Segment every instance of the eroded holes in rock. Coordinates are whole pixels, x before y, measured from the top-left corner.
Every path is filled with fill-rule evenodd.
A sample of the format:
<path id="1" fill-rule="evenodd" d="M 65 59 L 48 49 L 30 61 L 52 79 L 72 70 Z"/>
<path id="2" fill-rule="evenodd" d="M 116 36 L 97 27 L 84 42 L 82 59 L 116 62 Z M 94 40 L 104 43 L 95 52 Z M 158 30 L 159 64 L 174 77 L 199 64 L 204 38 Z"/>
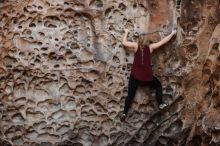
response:
<path id="1" fill-rule="evenodd" d="M 102 113 L 106 113 L 107 111 L 104 107 L 104 106 L 99 103 L 96 103 L 95 106 L 95 108 L 98 112 Z"/>
<path id="2" fill-rule="evenodd" d="M 36 106 L 36 102 L 34 100 L 28 99 L 27 102 L 27 106 L 30 107 L 35 107 Z M 24 92 L 25 92 L 25 91 L 24 90 Z M 29 111 L 29 108 L 28 109 Z"/>
<path id="3" fill-rule="evenodd" d="M 212 61 L 209 59 L 207 59 L 205 63 L 203 68 L 206 69 L 210 69 L 212 66 Z"/>
<path id="4" fill-rule="evenodd" d="M 77 35 L 78 33 L 78 31 L 76 29 L 74 32 L 74 35 Z"/>
<path id="5" fill-rule="evenodd" d="M 20 25 L 17 27 L 20 29 L 24 28 Z"/>
<path id="6" fill-rule="evenodd" d="M 72 93 L 72 90 L 67 83 L 64 83 L 60 88 L 59 90 L 60 92 L 65 94 Z"/>
<path id="7" fill-rule="evenodd" d="M 90 105 L 86 104 L 86 105 L 83 105 L 81 109 L 81 112 L 88 112 L 92 107 Z M 85 100 L 84 103 L 85 104 Z"/>
<path id="8" fill-rule="evenodd" d="M 21 114 L 19 113 L 17 113 L 13 115 L 12 118 L 12 122 L 17 123 L 23 123 L 25 120 Z"/>
<path id="9" fill-rule="evenodd" d="M 120 61 L 118 57 L 116 56 L 113 57 L 113 62 L 117 65 L 121 64 L 120 63 Z"/>
<path id="10" fill-rule="evenodd" d="M 50 28 L 56 28 L 57 26 L 53 24 L 49 21 L 45 21 L 44 26 Z"/>
<path id="11" fill-rule="evenodd" d="M 82 105 L 86 104 L 87 103 L 83 100 L 81 100 L 80 103 Z"/>
<path id="12" fill-rule="evenodd" d="M 32 33 L 33 32 L 29 29 L 26 29 L 21 33 L 27 35 L 31 35 Z"/>
<path id="13" fill-rule="evenodd" d="M 63 134 L 69 131 L 70 130 L 70 126 L 68 125 L 61 125 L 57 130 L 57 131 L 59 134 Z"/>
<path id="14" fill-rule="evenodd" d="M 29 12 L 27 8 L 28 7 L 24 7 L 23 9 L 24 13 L 28 13 Z"/>
<path id="15" fill-rule="evenodd" d="M 86 90 L 84 86 L 82 85 L 77 85 L 75 91 L 80 93 L 84 93 Z"/>
<path id="16" fill-rule="evenodd" d="M 30 15 L 34 16 L 38 14 L 38 12 L 37 11 L 33 11 L 29 13 L 31 14 Z"/>
<path id="17" fill-rule="evenodd" d="M 107 78 L 109 83 L 113 83 L 113 77 L 110 75 L 109 74 Z"/>
<path id="18" fill-rule="evenodd" d="M 169 110 L 168 110 L 170 114 L 170 115 L 177 114 L 175 113 L 179 112 L 180 106 L 182 105 L 178 104 L 178 103 L 184 99 L 181 97 L 176 97 L 177 101 L 176 99 L 175 104 L 172 104 L 172 106 L 170 106 Z"/>
<path id="19" fill-rule="evenodd" d="M 115 29 L 111 24 L 108 29 L 110 31 L 114 30 L 112 31 L 116 30 Z"/>
<path id="20" fill-rule="evenodd" d="M 57 58 L 58 61 L 61 62 L 65 62 L 66 60 L 65 61 L 65 56 L 61 55 L 60 54 Z"/>
<path id="21" fill-rule="evenodd" d="M 76 50 L 80 49 L 80 46 L 76 43 L 72 43 L 70 47 L 72 49 Z"/>
<path id="22" fill-rule="evenodd" d="M 37 58 L 35 59 L 34 60 L 34 64 L 32 65 L 36 66 L 35 65 L 40 63 L 41 61 L 41 60 Z"/>
<path id="23" fill-rule="evenodd" d="M 78 134 L 82 140 L 87 141 L 85 142 L 89 145 L 91 145 L 91 144 L 93 140 L 94 139 L 92 134 L 90 133 L 89 128 L 90 127 L 83 127 L 79 129 Z"/>
<path id="24" fill-rule="evenodd" d="M 73 9 L 72 8 L 68 8 L 64 10 L 64 14 L 68 14 L 75 13 Z M 80 14 L 77 15 L 80 17 Z M 75 14 L 75 16 L 76 16 L 76 15 Z"/>
<path id="25" fill-rule="evenodd" d="M 118 109 L 116 108 L 120 106 L 119 105 L 116 101 L 112 100 L 113 101 L 108 102 L 107 107 L 108 105 L 108 109 Z"/>
<path id="26" fill-rule="evenodd" d="M 71 59 L 75 59 L 78 58 L 74 55 L 73 54 L 71 50 L 69 49 L 67 49 L 65 53 L 66 58 L 69 58 L 74 57 Z"/>
<path id="27" fill-rule="evenodd" d="M 97 117 L 97 113 L 92 109 L 90 109 L 90 110 L 85 112 L 81 112 L 81 117 L 93 117 L 93 118 Z"/>
<path id="28" fill-rule="evenodd" d="M 13 125 L 6 130 L 5 131 L 4 133 L 5 135 L 6 136 L 11 139 L 11 138 L 15 136 L 15 131 L 19 129 L 15 126 Z"/>
<path id="29" fill-rule="evenodd" d="M 97 140 L 94 141 L 92 145 L 97 146 L 107 146 L 108 145 L 108 141 L 109 137 L 104 134 L 102 134 L 98 136 Z"/>
<path id="30" fill-rule="evenodd" d="M 214 91 L 212 94 L 212 101 L 213 107 L 218 109 L 220 106 L 219 93 L 219 91 Z"/>
<path id="31" fill-rule="evenodd" d="M 17 19 L 21 21 L 26 19 L 26 15 L 22 14 L 17 17 L 20 19 Z"/>
<path id="32" fill-rule="evenodd" d="M 203 145 L 202 142 L 203 144 L 202 140 L 203 141 L 201 136 L 199 135 L 194 135 L 191 141 L 189 141 L 189 146 L 199 146 Z M 210 143 L 209 142 L 209 144 L 210 144 Z"/>
<path id="33" fill-rule="evenodd" d="M 76 108 L 76 104 L 75 100 L 69 100 L 65 102 L 63 106 L 64 109 L 69 110 L 74 110 Z"/>
<path id="34" fill-rule="evenodd" d="M 42 53 L 41 55 L 43 59 L 44 57 L 44 59 L 48 57 L 48 54 L 47 53 Z"/>
<path id="35" fill-rule="evenodd" d="M 36 24 L 35 23 L 31 23 L 30 25 L 29 23 L 29 27 L 36 27 Z"/>
<path id="36" fill-rule="evenodd" d="M 103 1 L 101 0 L 93 0 L 95 1 L 91 1 L 89 5 L 91 6 L 89 7 L 93 6 L 98 7 L 98 8 L 103 7 Z"/>
<path id="37" fill-rule="evenodd" d="M 17 20 L 14 20 L 13 23 L 16 24 L 17 24 Z"/>
<path id="38" fill-rule="evenodd" d="M 22 136 L 16 136 L 12 138 L 12 141 L 14 145 L 23 145 L 23 140 Z"/>
<path id="39" fill-rule="evenodd" d="M 49 28 L 57 28 L 57 26 L 53 24 L 49 24 L 48 27 Z"/>
<path id="40" fill-rule="evenodd" d="M 89 96 L 92 94 L 90 91 L 86 91 L 85 95 L 88 97 Z"/>
<path id="41" fill-rule="evenodd" d="M 64 9 L 60 8 L 55 9 L 59 12 L 64 11 L 62 10 Z"/>
<path id="42" fill-rule="evenodd" d="M 13 66 L 11 65 L 15 65 L 17 62 L 16 58 L 10 56 L 6 56 L 4 59 L 6 66 L 7 67 L 11 68 Z"/>
<path id="43" fill-rule="evenodd" d="M 54 68 L 59 68 L 61 66 L 58 64 L 56 64 L 55 63 Z"/>
<path id="44" fill-rule="evenodd" d="M 128 28 L 133 28 L 134 25 L 133 24 L 131 20 L 127 20 L 129 21 L 126 21 L 125 27 Z"/>
<path id="45" fill-rule="evenodd" d="M 208 82 L 211 74 L 211 70 L 209 69 L 203 69 L 202 72 L 203 83 L 205 84 L 210 83 Z"/>
<path id="46" fill-rule="evenodd" d="M 29 37 L 28 37 L 31 41 L 35 39 L 31 36 Z"/>
<path id="47" fill-rule="evenodd" d="M 49 109 L 53 111 L 57 111 L 57 110 L 61 109 L 61 104 L 59 102 L 55 102 L 52 100 L 48 100 L 50 101 L 48 107 Z"/>
<path id="48" fill-rule="evenodd" d="M 69 117 L 66 111 L 62 110 L 59 110 L 51 114 L 52 119 L 58 120 L 61 121 L 65 121 L 69 119 Z"/>
<path id="49" fill-rule="evenodd" d="M 48 47 L 42 47 L 41 50 L 44 51 L 48 51 Z"/>
<path id="50" fill-rule="evenodd" d="M 27 132 L 26 135 L 28 138 L 37 138 L 38 136 L 39 135 L 37 131 L 32 129 L 29 129 L 25 132 Z"/>
<path id="51" fill-rule="evenodd" d="M 181 4 L 181 0 L 176 0 L 176 4 L 179 6 Z"/>
<path id="52" fill-rule="evenodd" d="M 167 94 L 168 93 L 172 93 L 173 92 L 173 88 L 169 85 L 168 85 L 165 90 Z"/>
<path id="53" fill-rule="evenodd" d="M 123 11 L 127 10 L 126 9 L 126 6 L 122 3 L 120 3 L 118 7 L 120 9 Z"/>
<path id="54" fill-rule="evenodd" d="M 118 92 L 115 92 L 114 96 L 116 97 L 120 97 L 121 96 L 121 92 L 120 91 L 116 91 Z"/>
<path id="55" fill-rule="evenodd" d="M 114 10 L 114 6 L 111 7 L 106 9 L 105 12 L 105 16 L 109 16 L 110 13 L 113 8 Z"/>
<path id="56" fill-rule="evenodd" d="M 75 110 L 76 108 L 72 109 L 70 109 L 68 114 L 69 114 L 70 119 L 76 119 L 77 115 L 78 117 L 78 112 Z"/>
<path id="57" fill-rule="evenodd" d="M 15 99 L 15 104 L 18 105 L 25 105 L 26 103 L 26 97 L 19 97 L 21 98 Z"/>
<path id="58" fill-rule="evenodd" d="M 30 121 L 28 122 L 33 121 L 40 120 L 44 119 L 44 114 L 38 111 L 39 112 L 35 112 L 33 111 L 27 110 L 26 113 L 26 120 Z"/>
<path id="59" fill-rule="evenodd" d="M 163 145 L 161 146 L 168 145 L 168 142 L 170 139 L 163 136 L 160 136 L 156 145 L 158 146 Z"/>
<path id="60" fill-rule="evenodd" d="M 147 129 L 151 129 L 155 128 L 156 124 L 155 123 L 151 121 L 147 121 L 146 123 L 146 127 Z"/>
<path id="61" fill-rule="evenodd" d="M 42 10 L 44 8 L 41 6 L 36 7 L 39 9 L 37 10 Z"/>
<path id="62" fill-rule="evenodd" d="M 34 123 L 33 127 L 34 127 L 35 130 L 39 131 L 43 129 L 47 126 L 47 123 L 44 121 L 39 121 L 41 122 Z"/>
<path id="63" fill-rule="evenodd" d="M 218 55 L 219 53 L 219 43 L 215 43 L 212 47 L 212 48 L 209 55 Z"/>
<path id="64" fill-rule="evenodd" d="M 54 60 L 52 59 L 56 60 L 57 58 L 56 53 L 54 52 L 50 52 L 48 56 L 49 59 Z"/>
<path id="65" fill-rule="evenodd" d="M 47 140 L 48 141 L 55 140 L 59 139 L 59 136 L 54 134 L 44 133 L 43 134 L 39 134 L 38 138 Z M 47 142 L 41 142 L 41 146 L 53 146 L 51 143 Z"/>
<path id="66" fill-rule="evenodd" d="M 173 133 L 177 133 L 181 131 L 183 124 L 183 122 L 179 119 L 177 120 L 172 123 L 171 123 L 170 127 L 167 128 L 164 132 L 165 135 L 169 135 Z"/>
<path id="67" fill-rule="evenodd" d="M 87 103 L 91 104 L 92 106 L 95 102 L 94 99 L 87 98 Z"/>
<path id="68" fill-rule="evenodd" d="M 42 42 L 38 42 L 37 45 L 42 46 L 43 43 Z"/>
<path id="69" fill-rule="evenodd" d="M 32 4 L 32 7 L 36 8 L 38 6 L 36 4 Z"/>
<path id="70" fill-rule="evenodd" d="M 62 53 L 60 54 L 64 54 L 66 50 L 64 46 L 60 46 L 59 51 L 60 52 Z M 65 56 L 66 56 L 66 55 L 65 54 Z"/>
<path id="71" fill-rule="evenodd" d="M 113 12 L 114 15 L 120 15 L 122 13 L 117 9 L 116 8 Z"/>
<path id="72" fill-rule="evenodd" d="M 42 142 L 41 141 L 40 146 L 55 146 L 50 142 Z M 35 145 L 34 144 L 34 146 L 35 146 Z"/>
<path id="73" fill-rule="evenodd" d="M 40 36 L 44 37 L 46 35 L 42 32 L 38 32 Z"/>
<path id="74" fill-rule="evenodd" d="M 69 5 L 69 3 L 68 2 L 64 2 L 64 5 Z"/>
<path id="75" fill-rule="evenodd" d="M 41 55 L 38 54 L 35 58 L 39 59 L 40 60 L 41 59 Z"/>
<path id="76" fill-rule="evenodd" d="M 192 44 L 190 45 L 185 48 L 186 55 L 187 54 L 190 59 L 194 59 L 194 57 L 196 57 L 198 53 L 198 49 L 196 44 Z"/>
<path id="77" fill-rule="evenodd" d="M 6 85 L 5 90 L 6 93 L 8 94 L 12 93 L 12 89 L 13 90 L 11 86 L 10 85 Z"/>
<path id="78" fill-rule="evenodd" d="M 166 94 L 165 93 L 163 97 L 164 101 L 165 102 L 170 104 L 171 102 L 172 104 L 173 98 L 171 95 Z"/>
<path id="79" fill-rule="evenodd" d="M 114 123 L 111 119 L 108 118 L 104 120 L 101 122 L 101 124 L 105 129 L 109 129 L 109 130 L 113 127 Z"/>
<path id="80" fill-rule="evenodd" d="M 60 20 L 61 19 L 57 16 L 47 16 L 42 19 L 47 20 L 48 20 L 56 22 L 59 22 Z"/>

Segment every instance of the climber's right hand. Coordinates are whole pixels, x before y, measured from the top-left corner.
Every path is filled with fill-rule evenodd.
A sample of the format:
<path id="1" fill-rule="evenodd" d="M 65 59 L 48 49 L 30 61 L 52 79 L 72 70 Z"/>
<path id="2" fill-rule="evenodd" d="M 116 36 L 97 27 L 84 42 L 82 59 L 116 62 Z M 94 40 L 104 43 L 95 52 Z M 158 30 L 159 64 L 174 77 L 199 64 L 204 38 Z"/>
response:
<path id="1" fill-rule="evenodd" d="M 125 33 L 128 33 L 129 31 L 129 29 L 124 29 Z"/>

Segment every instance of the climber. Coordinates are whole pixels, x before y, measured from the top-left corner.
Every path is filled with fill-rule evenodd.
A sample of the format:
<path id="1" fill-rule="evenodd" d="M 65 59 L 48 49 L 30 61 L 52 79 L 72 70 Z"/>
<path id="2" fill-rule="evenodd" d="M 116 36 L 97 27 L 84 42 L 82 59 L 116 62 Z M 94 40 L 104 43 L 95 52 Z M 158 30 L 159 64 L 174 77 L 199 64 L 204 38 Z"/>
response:
<path id="1" fill-rule="evenodd" d="M 155 49 L 159 48 L 166 43 L 176 34 L 176 30 L 173 30 L 172 33 L 167 36 L 160 41 L 156 43 L 150 43 L 148 42 L 150 41 L 145 39 L 144 35 L 139 35 L 138 37 L 138 41 L 136 42 L 131 42 L 127 41 L 127 37 L 129 30 L 125 28 L 125 34 L 123 38 L 122 44 L 124 45 L 127 50 L 134 53 L 134 59 L 128 85 L 128 94 L 125 100 L 124 110 L 122 116 L 123 120 L 126 116 L 134 98 L 137 88 L 139 85 L 145 86 L 147 85 L 152 87 L 157 90 L 156 91 L 156 97 L 159 107 L 159 109 L 163 109 L 167 107 L 168 105 L 169 104 L 163 102 L 162 97 L 162 86 L 160 81 L 154 76 L 152 72 L 151 61 L 151 54 Z"/>

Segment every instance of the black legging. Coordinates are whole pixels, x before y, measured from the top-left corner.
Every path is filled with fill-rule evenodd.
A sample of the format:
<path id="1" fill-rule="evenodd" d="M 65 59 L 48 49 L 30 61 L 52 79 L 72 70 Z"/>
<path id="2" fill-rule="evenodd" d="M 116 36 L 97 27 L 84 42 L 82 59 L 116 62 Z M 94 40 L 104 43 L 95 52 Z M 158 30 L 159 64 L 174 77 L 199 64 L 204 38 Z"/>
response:
<path id="1" fill-rule="evenodd" d="M 136 80 L 131 74 L 130 76 L 128 88 L 128 95 L 125 100 L 124 113 L 127 114 L 130 107 L 132 103 L 136 93 L 137 87 L 142 84 L 142 85 L 146 86 L 147 85 L 154 88 L 155 90 L 156 88 L 156 97 L 158 104 L 159 104 L 163 103 L 162 98 L 162 86 L 159 80 L 154 76 L 153 75 L 153 80 L 151 81 L 142 81 Z"/>

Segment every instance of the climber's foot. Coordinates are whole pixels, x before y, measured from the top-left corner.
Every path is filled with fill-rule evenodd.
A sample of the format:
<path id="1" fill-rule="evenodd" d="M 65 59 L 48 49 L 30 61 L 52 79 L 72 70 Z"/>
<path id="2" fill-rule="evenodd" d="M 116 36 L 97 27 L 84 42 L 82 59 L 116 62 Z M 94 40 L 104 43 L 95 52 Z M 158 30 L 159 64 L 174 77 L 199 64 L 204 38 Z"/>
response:
<path id="1" fill-rule="evenodd" d="M 168 105 L 167 103 L 163 103 L 159 105 L 159 109 L 161 109 L 161 110 L 169 106 Z"/>
<path id="2" fill-rule="evenodd" d="M 120 118 L 120 119 L 122 122 L 125 121 L 126 117 L 126 114 L 123 113 Z"/>

